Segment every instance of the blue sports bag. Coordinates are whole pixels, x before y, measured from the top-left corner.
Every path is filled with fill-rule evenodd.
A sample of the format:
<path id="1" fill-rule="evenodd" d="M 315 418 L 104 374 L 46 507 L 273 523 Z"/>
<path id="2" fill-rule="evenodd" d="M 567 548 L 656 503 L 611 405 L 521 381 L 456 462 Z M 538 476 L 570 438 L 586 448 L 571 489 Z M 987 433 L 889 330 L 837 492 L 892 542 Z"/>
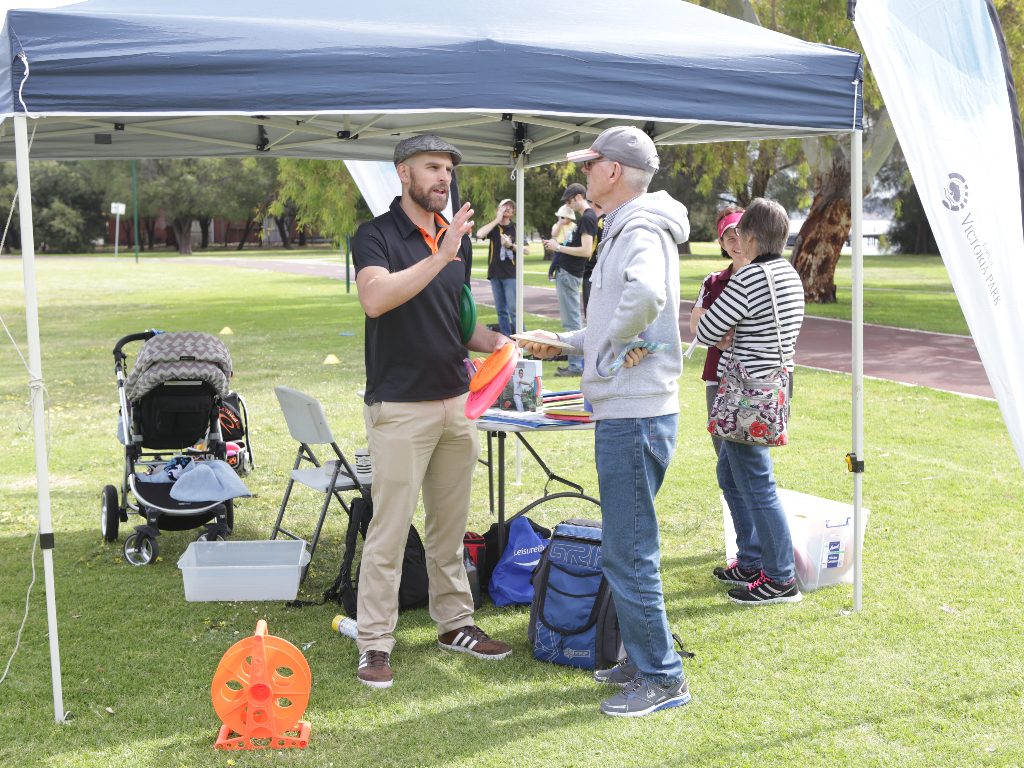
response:
<path id="1" fill-rule="evenodd" d="M 528 636 L 535 659 L 587 669 L 603 669 L 612 667 L 624 656 L 615 607 L 610 588 L 602 573 L 601 524 L 595 521 L 574 519 L 557 524 L 534 578 L 534 598 L 531 608 Z"/>
<path id="2" fill-rule="evenodd" d="M 494 604 L 498 606 L 519 605 L 530 605 L 534 596 L 532 578 L 534 571 L 539 564 L 547 542 L 535 532 L 529 519 L 525 517 L 517 517 L 510 523 L 508 540 L 504 551 L 489 580 L 488 591 Z"/>

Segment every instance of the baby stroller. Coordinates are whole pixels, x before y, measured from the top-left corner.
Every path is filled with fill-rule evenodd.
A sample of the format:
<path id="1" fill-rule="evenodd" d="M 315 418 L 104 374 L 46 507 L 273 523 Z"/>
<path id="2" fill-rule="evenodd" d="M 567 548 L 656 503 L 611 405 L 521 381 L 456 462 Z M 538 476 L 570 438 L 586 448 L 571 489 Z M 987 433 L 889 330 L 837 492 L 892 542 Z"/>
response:
<path id="1" fill-rule="evenodd" d="M 158 554 L 157 538 L 161 530 L 185 530 L 206 526 L 196 540 L 223 540 L 233 528 L 233 498 L 204 501 L 181 501 L 172 496 L 177 470 L 195 459 L 226 459 L 226 449 L 221 428 L 221 401 L 229 395 L 228 381 L 233 371 L 230 356 L 224 344 L 214 336 L 197 332 L 167 333 L 151 330 L 122 337 L 113 349 L 120 405 L 118 433 L 125 448 L 125 462 L 120 494 L 114 485 L 105 485 L 102 495 L 101 530 L 105 542 L 117 541 L 119 522 L 127 522 L 129 509 L 146 519 L 124 542 L 124 558 L 133 565 L 145 565 L 154 562 Z M 128 376 L 124 346 L 137 340 L 144 343 Z"/>

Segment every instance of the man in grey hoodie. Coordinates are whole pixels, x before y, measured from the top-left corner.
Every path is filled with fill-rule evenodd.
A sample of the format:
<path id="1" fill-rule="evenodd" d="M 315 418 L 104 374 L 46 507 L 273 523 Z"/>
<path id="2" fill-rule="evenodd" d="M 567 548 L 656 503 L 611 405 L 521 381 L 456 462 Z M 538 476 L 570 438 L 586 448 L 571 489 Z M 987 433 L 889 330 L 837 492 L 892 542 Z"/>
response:
<path id="1" fill-rule="evenodd" d="M 580 162 L 588 180 L 587 197 L 607 211 L 597 264 L 593 273 L 586 328 L 553 336 L 584 353 L 584 370 L 580 387 L 593 408 L 595 424 L 595 452 L 603 516 L 603 567 L 614 596 L 627 659 L 614 668 L 595 672 L 596 681 L 623 686 L 618 693 L 602 703 L 601 711 L 607 715 L 635 717 L 690 702 L 690 693 L 667 619 L 660 575 L 660 541 L 654 501 L 674 452 L 678 411 L 678 380 L 682 371 L 679 308 L 678 245 L 689 237 L 687 208 L 664 192 L 646 193 L 659 161 L 655 144 L 644 132 L 630 125 L 604 130 L 589 149 L 568 153 L 567 160 Z M 538 358 L 558 354 L 556 347 L 528 342 L 523 345 Z M 665 345 L 637 366 L 648 353 L 642 341 Z M 624 358 L 621 369 L 612 364 Z"/>

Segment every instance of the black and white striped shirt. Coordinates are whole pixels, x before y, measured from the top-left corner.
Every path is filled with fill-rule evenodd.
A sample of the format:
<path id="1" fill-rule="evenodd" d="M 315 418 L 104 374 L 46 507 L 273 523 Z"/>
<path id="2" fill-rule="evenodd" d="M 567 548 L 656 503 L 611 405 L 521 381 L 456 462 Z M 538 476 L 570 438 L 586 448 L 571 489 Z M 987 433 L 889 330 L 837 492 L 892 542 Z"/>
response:
<path id="1" fill-rule="evenodd" d="M 804 317 L 804 292 L 800 276 L 787 261 L 779 255 L 765 254 L 735 273 L 722 293 L 700 319 L 696 339 L 709 346 L 714 345 L 734 327 L 733 352 L 752 376 L 763 375 L 780 364 L 779 346 L 770 293 L 765 270 L 773 276 L 779 315 L 779 328 L 782 344 L 782 356 L 788 368 L 792 371 L 796 342 Z M 729 352 L 724 352 L 718 368 L 719 378 L 723 375 Z"/>

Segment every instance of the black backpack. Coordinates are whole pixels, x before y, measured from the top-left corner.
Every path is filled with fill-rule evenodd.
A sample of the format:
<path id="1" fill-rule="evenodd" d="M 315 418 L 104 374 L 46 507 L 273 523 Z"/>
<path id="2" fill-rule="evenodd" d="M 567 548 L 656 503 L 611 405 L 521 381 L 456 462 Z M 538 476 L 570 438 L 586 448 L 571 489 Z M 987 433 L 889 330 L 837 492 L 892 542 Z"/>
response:
<path id="1" fill-rule="evenodd" d="M 357 496 L 350 504 L 350 516 L 346 536 L 344 554 L 339 574 L 333 585 L 324 594 L 325 599 L 334 600 L 341 604 L 346 614 L 357 620 L 357 593 L 359 578 L 358 567 L 353 578 L 353 567 L 360 533 L 365 541 L 369 523 L 373 516 L 372 502 Z M 428 603 L 428 579 L 425 550 L 419 534 L 415 527 L 410 526 L 404 557 L 399 592 L 399 610 L 404 610 L 425 607 Z"/>
<path id="2" fill-rule="evenodd" d="M 528 628 L 528 637 L 535 659 L 587 669 L 604 669 L 612 667 L 625 656 L 611 590 L 602 573 L 601 522 L 583 519 L 572 519 L 556 525 L 550 541 L 542 556 L 533 578 L 534 594 Z"/>

